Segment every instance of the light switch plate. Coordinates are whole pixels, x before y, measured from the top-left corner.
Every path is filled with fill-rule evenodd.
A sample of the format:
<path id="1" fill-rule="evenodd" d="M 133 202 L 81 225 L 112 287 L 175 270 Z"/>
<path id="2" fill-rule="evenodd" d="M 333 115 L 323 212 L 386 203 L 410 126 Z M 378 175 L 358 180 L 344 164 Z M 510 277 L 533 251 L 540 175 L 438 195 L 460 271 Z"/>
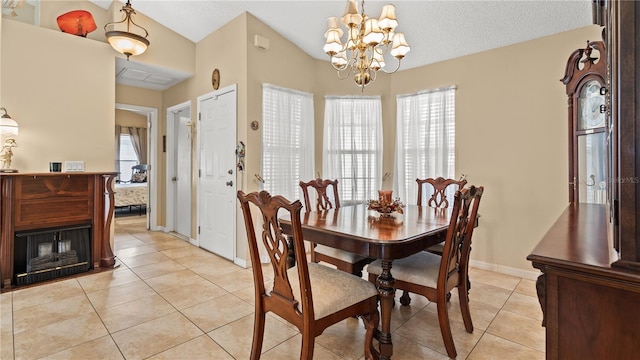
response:
<path id="1" fill-rule="evenodd" d="M 84 161 L 65 161 L 64 166 L 64 171 L 67 172 L 83 172 L 85 168 L 85 166 Z"/>

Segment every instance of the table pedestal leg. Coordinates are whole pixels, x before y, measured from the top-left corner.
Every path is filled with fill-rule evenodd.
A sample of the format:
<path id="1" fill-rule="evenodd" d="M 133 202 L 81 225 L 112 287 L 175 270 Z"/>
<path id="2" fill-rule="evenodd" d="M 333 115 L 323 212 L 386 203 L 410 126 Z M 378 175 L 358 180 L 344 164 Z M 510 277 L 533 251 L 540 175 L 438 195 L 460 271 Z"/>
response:
<path id="1" fill-rule="evenodd" d="M 376 284 L 380 298 L 381 312 L 381 330 L 379 337 L 380 360 L 388 360 L 392 358 L 393 348 L 391 337 L 391 315 L 395 294 L 395 280 L 392 276 L 390 270 L 391 270 L 392 262 L 383 260 L 381 261 L 382 271 L 376 280 Z"/>

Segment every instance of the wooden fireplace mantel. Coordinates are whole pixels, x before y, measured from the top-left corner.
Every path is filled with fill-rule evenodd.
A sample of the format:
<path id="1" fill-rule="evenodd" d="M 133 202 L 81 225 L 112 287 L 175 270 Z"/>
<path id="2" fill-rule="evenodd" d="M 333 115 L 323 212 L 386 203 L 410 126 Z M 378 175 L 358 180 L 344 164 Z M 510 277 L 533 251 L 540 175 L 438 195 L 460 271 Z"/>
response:
<path id="1" fill-rule="evenodd" d="M 79 173 L 14 173 L 0 174 L 0 286 L 5 289 L 10 288 L 14 285 L 14 245 L 15 233 L 28 230 L 44 229 L 80 225 L 91 225 L 92 244 L 91 263 L 92 269 L 111 267 L 116 263 L 110 244 L 110 230 L 114 212 L 114 203 L 113 182 L 118 173 L 112 172 L 81 172 Z"/>

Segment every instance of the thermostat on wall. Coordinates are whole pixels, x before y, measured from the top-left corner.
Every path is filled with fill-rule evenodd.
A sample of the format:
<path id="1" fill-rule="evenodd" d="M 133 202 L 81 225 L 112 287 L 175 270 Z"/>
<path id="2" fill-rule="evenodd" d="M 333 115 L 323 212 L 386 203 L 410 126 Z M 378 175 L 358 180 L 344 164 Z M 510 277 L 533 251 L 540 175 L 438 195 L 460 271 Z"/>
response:
<path id="1" fill-rule="evenodd" d="M 64 164 L 64 171 L 67 172 L 83 172 L 85 168 L 85 166 L 84 161 L 65 161 Z"/>

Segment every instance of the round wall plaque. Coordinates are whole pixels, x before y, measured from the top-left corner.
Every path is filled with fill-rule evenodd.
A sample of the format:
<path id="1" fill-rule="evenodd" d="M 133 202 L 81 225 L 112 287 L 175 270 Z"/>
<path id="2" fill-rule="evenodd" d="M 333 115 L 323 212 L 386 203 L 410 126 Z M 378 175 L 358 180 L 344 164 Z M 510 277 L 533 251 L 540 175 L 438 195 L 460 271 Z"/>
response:
<path id="1" fill-rule="evenodd" d="M 220 81 L 220 73 L 218 69 L 217 68 L 213 70 L 212 77 L 212 86 L 214 90 L 218 90 L 219 89 Z"/>

